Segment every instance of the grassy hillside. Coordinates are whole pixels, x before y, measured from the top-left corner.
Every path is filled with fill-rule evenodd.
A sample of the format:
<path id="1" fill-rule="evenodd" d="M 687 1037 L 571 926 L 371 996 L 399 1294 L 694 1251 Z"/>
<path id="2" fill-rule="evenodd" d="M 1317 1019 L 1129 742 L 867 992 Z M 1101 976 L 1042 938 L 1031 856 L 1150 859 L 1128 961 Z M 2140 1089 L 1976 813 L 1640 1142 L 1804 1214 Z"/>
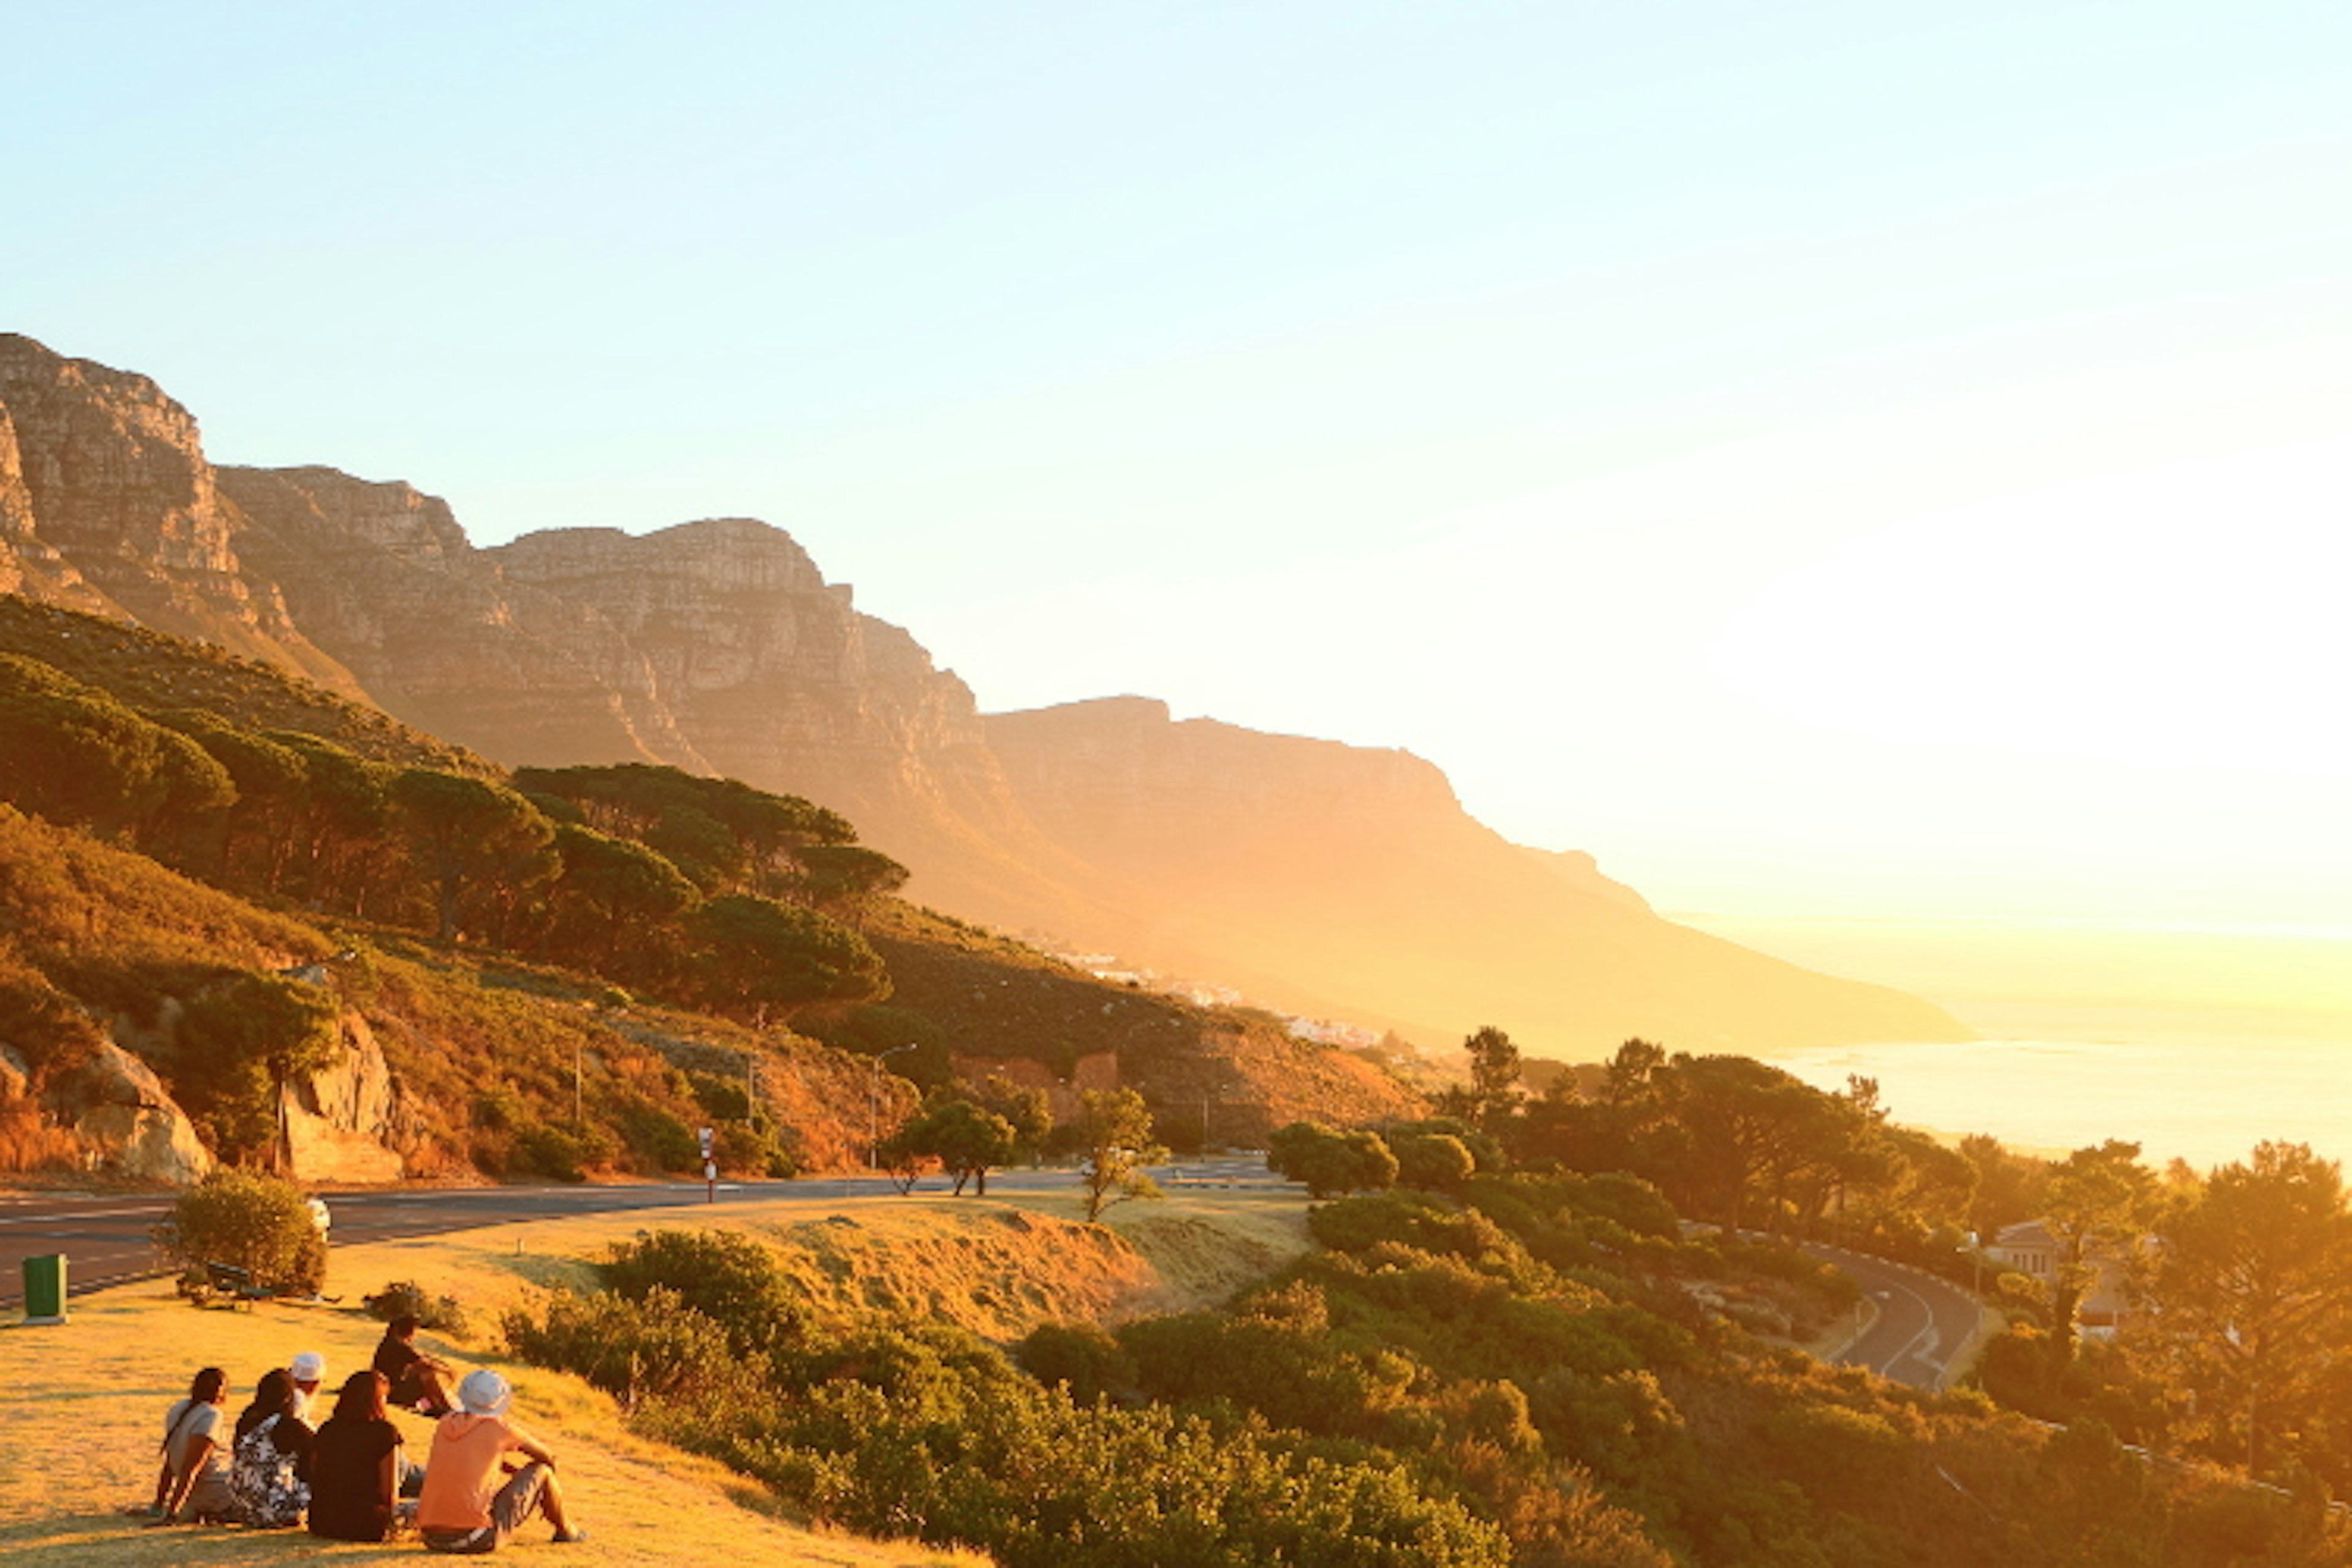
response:
<path id="1" fill-rule="evenodd" d="M 340 697 L 295 674 L 205 644 L 43 604 L 15 595 L 0 595 L 0 651 L 34 657 L 137 708 L 153 712 L 191 708 L 211 712 L 246 730 L 286 730 L 318 736 L 374 761 L 437 767 L 484 777 L 499 772 L 495 765 L 467 751 L 411 728 L 372 707 Z"/>
<path id="2" fill-rule="evenodd" d="M 566 973 L 422 943 L 404 934 L 274 914 L 119 849 L 0 807 L 0 1038 L 33 1068 L 33 1095 L 0 1102 L 0 1168 L 36 1167 L 62 1150 L 37 1135 L 40 1090 L 64 1083 L 106 1037 L 101 1019 L 152 1067 L 216 1142 L 237 1108 L 223 1103 L 216 1076 L 243 1061 L 190 1026 L 206 1001 L 296 966 L 319 964 L 349 1030 L 363 1022 L 403 1089 L 406 1111 L 390 1133 L 411 1174 L 570 1176 L 586 1168 L 615 1173 L 687 1170 L 698 1162 L 691 1128 L 730 1108 L 747 1054 L 758 1063 L 767 1115 L 781 1122 L 786 1153 L 811 1165 L 840 1164 L 863 1135 L 866 1066 L 809 1039 L 646 1005 L 614 1006 L 610 988 Z M 575 1064 L 583 1121 L 573 1121 Z M 748 1143 L 730 1166 L 750 1163 Z"/>
<path id="3" fill-rule="evenodd" d="M 1171 996 L 1097 978 L 985 930 L 912 906 L 896 903 L 873 914 L 864 931 L 887 964 L 896 988 L 884 1020 L 912 1024 L 916 1039 L 934 1039 L 973 1071 L 1005 1067 L 1016 1077 L 1046 1085 L 1082 1079 L 1089 1063 L 1115 1056 L 1118 1076 L 1150 1100 L 1164 1136 L 1183 1148 L 1201 1143 L 1205 1111 L 1210 1140 L 1225 1146 L 1259 1146 L 1272 1129 L 1306 1117 L 1353 1127 L 1419 1114 L 1420 1098 L 1389 1072 L 1347 1051 L 1295 1037 L 1279 1018 L 1249 1008 L 1203 1008 Z"/>
<path id="4" fill-rule="evenodd" d="M 278 1087 L 364 1064 L 380 1048 L 402 1096 L 383 1132 L 408 1174 L 577 1177 L 695 1168 L 694 1126 L 717 1125 L 722 1168 L 772 1175 L 856 1163 L 876 1089 L 887 1122 L 913 1107 L 914 1089 L 863 1058 L 916 1037 L 931 1050 L 890 1063 L 927 1084 L 997 1068 L 1073 1100 L 1072 1087 L 1140 1086 L 1179 1146 L 1197 1145 L 1204 1113 L 1222 1142 L 1244 1142 L 1301 1114 L 1347 1125 L 1412 1113 L 1414 1097 L 1369 1063 L 1295 1039 L 1264 1016 L 1209 1012 L 1096 980 L 1023 946 L 889 898 L 900 868 L 858 843 L 852 825 L 807 803 L 657 768 L 541 770 L 513 776 L 301 681 L 207 647 L 8 598 L 0 602 L 0 1037 L 29 1071 L 0 1087 L 0 1169 L 83 1163 L 68 1133 L 94 1092 L 70 1081 L 110 1035 L 156 1070 L 215 1156 L 262 1158 L 279 1140 Z"/>

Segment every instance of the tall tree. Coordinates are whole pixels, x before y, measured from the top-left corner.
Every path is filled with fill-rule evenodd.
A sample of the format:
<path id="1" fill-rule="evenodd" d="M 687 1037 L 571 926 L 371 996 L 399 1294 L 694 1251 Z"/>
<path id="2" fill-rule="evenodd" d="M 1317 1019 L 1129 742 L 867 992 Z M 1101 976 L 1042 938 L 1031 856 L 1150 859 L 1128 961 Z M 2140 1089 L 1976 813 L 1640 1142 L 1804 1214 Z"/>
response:
<path id="1" fill-rule="evenodd" d="M 1842 1116 L 1831 1098 L 1780 1068 L 1739 1056 L 1677 1057 L 1669 1064 L 1665 1097 L 1671 1114 L 1688 1135 L 1687 1166 L 1679 1184 L 1696 1209 L 1714 1214 L 1734 1231 L 1746 1226 L 1758 1198 L 1769 1200 L 1775 1230 L 1801 1176 L 1838 1156 L 1850 1117 Z"/>
<path id="2" fill-rule="evenodd" d="M 1602 1084 L 1602 1099 L 1612 1106 L 1628 1106 L 1654 1096 L 1653 1078 L 1667 1062 L 1667 1051 L 1660 1045 L 1635 1037 L 1623 1041 L 1607 1066 Z"/>
<path id="3" fill-rule="evenodd" d="M 416 867 L 432 898 L 436 941 L 452 941 L 468 923 L 506 924 L 527 885 L 553 872 L 552 825 L 518 792 L 486 781 L 432 769 L 408 768 L 393 779 L 391 795 L 400 813 Z"/>
<path id="4" fill-rule="evenodd" d="M 2139 1144 L 2111 1139 L 2099 1145 L 2077 1149 L 2052 1167 L 2046 1195 L 2044 1223 L 2055 1245 L 2052 1353 L 2060 1371 L 2073 1363 L 2077 1339 L 2076 1321 L 2082 1300 L 2098 1281 L 2102 1269 L 2124 1270 L 2133 1262 L 2154 1218 L 2155 1184 L 2152 1173 L 2139 1161 Z"/>
<path id="5" fill-rule="evenodd" d="M 1472 1120 L 1490 1131 L 1498 1130 L 1525 1096 L 1520 1082 L 1524 1063 L 1518 1047 L 1504 1030 L 1491 1025 L 1482 1026 L 1465 1039 L 1463 1047 L 1469 1059 Z"/>
<path id="6" fill-rule="evenodd" d="M 870 1001 L 888 994 L 888 978 L 879 957 L 859 934 L 819 913 L 748 895 L 729 895 L 709 900 L 687 917 L 690 934 L 701 948 L 700 989 L 710 1004 L 763 1022 L 772 1008 L 786 1012 L 814 1003 Z"/>
<path id="7" fill-rule="evenodd" d="M 2264 1142 L 2247 1161 L 2219 1167 L 2167 1226 L 2155 1286 L 2158 1332 L 2172 1345 L 2203 1409 L 2217 1405 L 2242 1413 L 2242 1455 L 2251 1470 L 2260 1474 L 2275 1433 L 2296 1430 L 2315 1399 L 2318 1383 L 2352 1332 L 2352 1215 L 2338 1163 L 2316 1157 L 2307 1145 Z"/>
<path id="8" fill-rule="evenodd" d="M 557 907 L 557 936 L 570 950 L 585 953 L 609 972 L 626 951 L 642 952 L 656 931 L 694 903 L 697 895 L 693 886 L 668 859 L 643 844 L 568 823 L 556 826 L 554 844 L 562 868 L 552 891 Z"/>
<path id="9" fill-rule="evenodd" d="M 1050 1097 L 1045 1089 L 1022 1086 L 1002 1073 L 990 1073 L 972 1095 L 978 1104 L 1003 1119 L 1012 1127 L 1016 1142 L 1015 1156 L 1034 1161 L 1054 1128 Z"/>
<path id="10" fill-rule="evenodd" d="M 308 777 L 302 814 L 288 878 L 294 888 L 327 906 L 367 918 L 382 891 L 393 885 L 400 865 L 399 845 L 393 832 L 393 785 L 400 770 L 300 731 L 274 731 L 266 737 L 302 756 Z"/>

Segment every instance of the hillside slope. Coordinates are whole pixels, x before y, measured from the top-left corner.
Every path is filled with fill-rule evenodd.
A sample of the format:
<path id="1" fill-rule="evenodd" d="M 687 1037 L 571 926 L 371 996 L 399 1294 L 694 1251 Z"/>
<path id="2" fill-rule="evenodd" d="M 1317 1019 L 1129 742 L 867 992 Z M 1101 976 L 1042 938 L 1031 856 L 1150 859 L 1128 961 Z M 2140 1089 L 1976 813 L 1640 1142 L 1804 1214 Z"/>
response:
<path id="1" fill-rule="evenodd" d="M 1175 723 L 1163 703 L 1131 697 L 988 718 L 986 732 L 1020 800 L 1073 856 L 1158 896 L 1156 922 L 1129 935 L 1129 948 L 1196 973 L 1251 973 L 1266 1000 L 1305 1009 L 1326 998 L 1424 1040 L 1495 1021 L 1541 1055 L 1595 1060 L 1635 1035 L 1696 1052 L 1768 1049 L 1821 1040 L 1965 1038 L 1966 1031 L 1940 1011 L 1896 991 L 1831 979 L 1660 919 L 1633 891 L 1600 875 L 1588 858 L 1548 856 L 1510 843 L 1464 813 L 1440 770 L 1409 754 L 1261 733 L 1202 719 Z"/>
<path id="2" fill-rule="evenodd" d="M 172 1181 L 199 1176 L 215 1158 L 282 1154 L 307 1179 L 651 1173 L 699 1167 L 691 1127 L 719 1128 L 719 1160 L 728 1171 L 835 1170 L 858 1163 L 878 1111 L 886 1131 L 916 1103 L 915 1087 L 866 1056 L 912 1039 L 934 1048 L 889 1065 L 929 1087 L 997 1072 L 1048 1091 L 1055 1116 L 1068 1119 L 1081 1089 L 1137 1088 L 1173 1142 L 1194 1145 L 1213 1106 L 1214 1132 L 1229 1143 L 1302 1115 L 1349 1126 L 1412 1116 L 1420 1101 L 1391 1075 L 1353 1055 L 1293 1037 L 1278 1020 L 1198 1007 L 1101 978 L 1009 940 L 885 896 L 856 895 L 835 910 L 868 934 L 865 942 L 814 908 L 767 905 L 873 971 L 845 993 L 799 994 L 765 1016 L 697 981 L 696 937 L 681 920 L 701 900 L 674 865 L 640 840 L 635 868 L 660 868 L 688 909 L 581 900 L 565 878 L 593 875 L 605 835 L 565 838 L 491 764 L 290 675 L 215 647 L 0 595 L 0 1169 L 100 1166 Z M 403 803 L 497 800 L 544 837 L 474 862 L 470 924 L 434 938 L 433 865 L 447 853 Z M 152 792 L 101 840 L 82 813 L 100 775 L 119 784 L 138 763 L 139 745 L 177 744 L 185 757 L 207 754 L 157 721 L 184 724 L 248 772 L 221 777 L 184 811 Z M 847 835 L 805 803 L 760 796 L 721 781 L 707 796 Z M 705 782 L 639 768 L 599 775 L 615 789 Z M 117 747 L 76 773 L 77 735 L 106 733 Z M 331 743 L 309 760 L 266 737 L 310 734 Z M 589 852 L 586 870 L 546 839 Z"/>

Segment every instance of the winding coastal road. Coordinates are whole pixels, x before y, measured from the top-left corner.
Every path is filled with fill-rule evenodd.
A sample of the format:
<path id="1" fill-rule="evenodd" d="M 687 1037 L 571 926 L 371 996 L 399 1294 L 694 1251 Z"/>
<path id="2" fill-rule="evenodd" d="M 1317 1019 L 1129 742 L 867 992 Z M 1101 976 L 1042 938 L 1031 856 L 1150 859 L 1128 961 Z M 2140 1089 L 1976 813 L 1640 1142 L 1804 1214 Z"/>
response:
<path id="1" fill-rule="evenodd" d="M 1966 1291 L 1916 1268 L 1826 1245 L 1804 1244 L 1803 1250 L 1840 1268 L 1856 1280 L 1879 1309 L 1877 1318 L 1837 1360 L 1839 1364 L 1864 1366 L 1889 1379 L 1930 1391 L 1945 1388 L 1971 1346 L 1982 1314 L 1979 1303 Z"/>

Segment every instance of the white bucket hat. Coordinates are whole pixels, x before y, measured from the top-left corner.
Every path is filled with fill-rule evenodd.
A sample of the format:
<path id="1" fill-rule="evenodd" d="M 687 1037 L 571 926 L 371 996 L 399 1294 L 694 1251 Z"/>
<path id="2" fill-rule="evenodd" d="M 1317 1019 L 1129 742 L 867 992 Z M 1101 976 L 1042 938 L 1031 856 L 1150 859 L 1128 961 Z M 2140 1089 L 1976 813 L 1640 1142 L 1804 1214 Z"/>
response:
<path id="1" fill-rule="evenodd" d="M 503 1415 L 511 1405 L 512 1390 L 499 1374 L 487 1369 L 478 1369 L 467 1374 L 459 1385 L 458 1397 L 461 1405 L 467 1413 L 494 1416 Z"/>
<path id="2" fill-rule="evenodd" d="M 289 1372 L 296 1383 L 315 1383 L 322 1380 L 325 1373 L 325 1360 L 320 1352 L 305 1352 L 296 1355 L 289 1363 Z"/>

